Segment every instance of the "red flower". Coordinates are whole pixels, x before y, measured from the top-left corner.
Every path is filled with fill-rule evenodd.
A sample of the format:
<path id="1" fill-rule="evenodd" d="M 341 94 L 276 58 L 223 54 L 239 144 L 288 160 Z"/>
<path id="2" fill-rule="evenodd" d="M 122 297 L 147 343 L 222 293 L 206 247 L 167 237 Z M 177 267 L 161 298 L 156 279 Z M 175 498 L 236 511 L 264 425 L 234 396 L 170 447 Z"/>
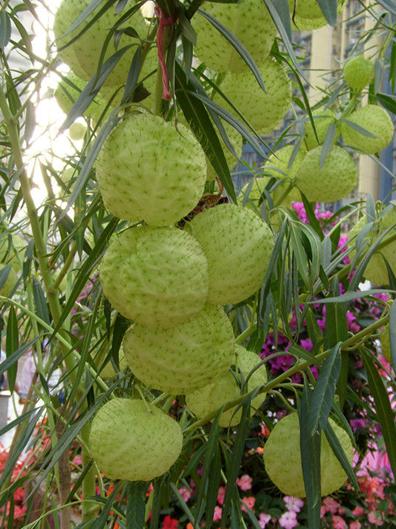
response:
<path id="1" fill-rule="evenodd" d="M 171 516 L 167 515 L 166 517 L 165 515 L 162 525 L 162 529 L 178 529 L 179 525 L 178 521 L 177 519 L 173 519 Z"/>

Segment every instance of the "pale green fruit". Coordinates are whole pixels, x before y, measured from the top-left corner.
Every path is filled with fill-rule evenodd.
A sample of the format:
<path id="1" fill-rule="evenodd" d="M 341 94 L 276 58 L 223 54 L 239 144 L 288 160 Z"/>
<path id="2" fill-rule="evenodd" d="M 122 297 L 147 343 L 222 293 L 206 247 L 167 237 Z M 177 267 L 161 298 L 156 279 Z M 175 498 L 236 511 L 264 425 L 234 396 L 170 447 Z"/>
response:
<path id="1" fill-rule="evenodd" d="M 329 127 L 332 123 L 335 123 L 335 116 L 333 112 L 329 109 L 320 109 L 313 112 L 312 115 L 315 125 L 317 137 L 316 136 L 309 117 L 307 117 L 305 124 L 305 137 L 304 135 L 305 144 L 308 150 L 314 149 L 319 145 L 323 144 L 326 138 Z"/>
<path id="2" fill-rule="evenodd" d="M 396 207 L 394 207 L 378 219 L 373 227 L 365 238 L 367 249 L 386 231 L 388 231 L 387 235 L 381 240 L 381 247 L 372 256 L 364 272 L 364 276 L 375 285 L 389 285 L 389 276 L 385 261 L 386 260 L 394 274 L 396 274 L 396 241 L 394 240 L 387 243 L 387 239 L 391 238 L 394 234 L 396 226 Z M 355 236 L 357 236 L 366 223 L 363 217 L 351 231 L 350 235 L 351 239 Z"/>
<path id="3" fill-rule="evenodd" d="M 233 152 L 231 152 L 222 139 L 219 132 L 218 134 L 220 142 L 222 146 L 226 161 L 230 171 L 234 168 L 237 163 L 239 158 L 242 156 L 243 142 L 242 136 L 239 133 L 235 128 L 228 124 L 223 122 L 224 128 L 229 140 L 235 151 L 236 157 Z M 208 180 L 214 180 L 216 177 L 216 173 L 212 165 L 207 158 L 207 176 Z"/>
<path id="4" fill-rule="evenodd" d="M 311 202 L 334 202 L 347 197 L 353 190 L 357 183 L 357 165 L 347 151 L 338 146 L 334 146 L 327 156 L 323 165 L 321 167 L 321 159 L 322 147 L 318 147 L 308 152 L 297 173 L 296 178 L 296 183 L 299 188 Z"/>
<path id="5" fill-rule="evenodd" d="M 189 213 L 197 204 L 203 193 L 207 170 L 205 155 L 199 143 L 190 130 L 180 124 L 176 128 L 170 123 L 157 116 L 146 114 L 129 114 L 115 129 L 105 143 L 97 160 L 97 176 L 100 190 L 105 205 L 112 214 L 119 218 L 132 221 L 143 220 L 149 225 L 164 226 L 173 224 Z"/>
<path id="6" fill-rule="evenodd" d="M 316 29 L 327 24 L 327 22 L 324 16 L 317 0 L 289 0 L 289 7 L 291 16 L 299 30 L 305 30 Z M 346 0 L 338 0 L 338 13 L 342 12 L 343 5 Z"/>
<path id="7" fill-rule="evenodd" d="M 114 308 L 127 318 L 145 325 L 172 326 L 187 320 L 199 312 L 205 304 L 208 291 L 208 267 L 206 258 L 199 244 L 191 235 L 176 228 L 161 228 L 139 227 L 130 229 L 114 236 L 100 266 L 100 278 L 104 293 Z"/>
<path id="8" fill-rule="evenodd" d="M 2 276 L 4 271 L 5 274 L 5 268 L 8 268 L 8 272 L 4 282 L 2 286 L 0 288 L 0 296 L 7 297 L 9 296 L 15 285 L 17 281 L 17 275 L 13 268 L 9 265 L 1 263 L 0 266 L 0 276 Z"/>
<path id="9" fill-rule="evenodd" d="M 343 76 L 346 83 L 352 90 L 359 92 L 363 90 L 366 86 L 370 84 L 374 77 L 374 64 L 368 59 L 363 56 L 365 55 L 359 55 L 348 60 L 344 66 L 343 71 Z"/>
<path id="10" fill-rule="evenodd" d="M 25 251 L 27 244 L 20 236 L 14 234 L 10 235 L 3 229 L 0 238 L 0 263 L 10 265 L 15 272 L 17 272 L 21 269 Z"/>
<path id="11" fill-rule="evenodd" d="M 392 358 L 391 350 L 390 335 L 390 329 L 388 324 L 383 330 L 381 334 L 380 333 L 381 350 L 384 357 L 390 362 L 391 362 Z"/>
<path id="12" fill-rule="evenodd" d="M 271 480 L 283 494 L 298 497 L 306 497 L 304 485 L 300 450 L 300 427 L 297 413 L 293 413 L 279 420 L 272 431 L 265 445 L 264 460 L 266 470 Z M 347 478 L 346 474 L 329 444 L 324 433 L 321 433 L 321 496 L 327 496 L 342 487 Z M 330 418 L 330 423 L 350 463 L 352 464 L 353 448 L 351 441 L 347 433 L 333 421 Z"/>
<path id="13" fill-rule="evenodd" d="M 221 85 L 221 90 L 259 134 L 269 133 L 279 126 L 291 106 L 291 84 L 284 67 L 272 59 L 267 59 L 260 68 L 266 91 L 261 88 L 252 73 L 248 71 L 240 74 L 231 74 L 227 75 Z M 216 93 L 215 98 L 217 103 L 223 106 L 239 121 L 241 120 L 237 113 Z"/>
<path id="14" fill-rule="evenodd" d="M 59 106 L 65 114 L 69 114 L 73 106 L 80 96 L 82 91 L 86 86 L 87 82 L 76 75 L 71 71 L 64 79 L 61 79 L 55 91 L 54 95 Z M 83 114 L 90 118 L 97 122 L 106 106 L 105 100 L 98 94 L 91 103 L 87 110 Z"/>
<path id="15" fill-rule="evenodd" d="M 183 435 L 180 426 L 177 422 L 155 406 L 136 399 L 114 398 L 102 406 L 92 421 L 89 442 L 93 457 L 101 471 L 108 477 L 112 479 L 121 479 L 131 481 L 149 481 L 167 472 L 176 461 L 181 453 L 183 441 Z"/>
<path id="16" fill-rule="evenodd" d="M 206 385 L 227 371 L 234 359 L 235 343 L 231 324 L 221 307 L 208 306 L 193 318 L 175 327 L 169 328 L 158 327 L 154 328 L 149 328 L 136 324 L 129 329 L 124 338 L 123 347 L 128 364 L 134 375 L 149 387 L 175 395 L 187 393 Z"/>
<path id="17" fill-rule="evenodd" d="M 115 6 L 111 6 L 99 19 L 72 44 L 62 49 L 70 40 L 76 36 L 97 13 L 102 6 L 98 7 L 77 29 L 70 33 L 69 29 L 74 21 L 79 17 L 85 8 L 91 4 L 91 0 L 63 0 L 56 13 L 54 27 L 55 39 L 61 59 L 70 66 L 74 73 L 82 79 L 88 81 L 96 75 L 99 61 L 106 38 L 110 30 L 123 14 L 115 14 Z M 131 44 L 131 49 L 126 51 L 106 81 L 106 85 L 118 86 L 126 82 L 129 70 L 136 47 L 140 42 L 138 38 L 122 35 L 116 49 L 114 37 L 110 39 L 105 55 L 105 60 L 111 57 L 119 49 Z M 133 27 L 141 39 L 147 38 L 150 28 L 139 9 L 128 22 L 129 26 Z M 153 65 L 149 63 L 151 59 L 145 65 L 141 77 L 150 72 Z M 150 53 L 149 57 L 155 55 Z"/>
<path id="18" fill-rule="evenodd" d="M 86 132 L 87 128 L 84 124 L 80 123 L 74 123 L 69 127 L 68 132 L 69 136 L 72 140 L 77 141 L 83 139 Z"/>
<path id="19" fill-rule="evenodd" d="M 276 34 L 276 28 L 266 7 L 260 0 L 242 0 L 234 4 L 225 4 L 209 2 L 205 2 L 202 7 L 208 13 L 224 26 L 229 31 L 234 35 L 249 52 L 257 64 L 261 64 L 270 53 Z M 198 14 L 193 19 L 193 26 L 197 34 L 197 46 L 195 51 L 198 58 L 209 68 L 219 72 L 241 72 L 246 71 L 246 64 L 235 49 L 213 25 L 202 16 Z"/>
<path id="20" fill-rule="evenodd" d="M 228 372 L 221 376 L 212 383 L 206 386 L 186 395 L 186 403 L 190 410 L 199 418 L 203 418 L 219 409 L 219 408 L 240 397 L 241 393 L 241 386 L 246 380 L 251 371 L 260 363 L 260 359 L 257 354 L 249 351 L 242 347 L 237 345 L 236 347 L 235 374 Z M 240 408 L 235 407 L 222 413 L 219 419 L 219 425 L 223 427 L 235 426 L 240 423 L 242 413 Z M 255 389 L 267 383 L 267 375 L 265 367 L 261 366 L 250 377 L 247 386 L 247 393 Z M 252 400 L 251 407 L 251 413 L 255 413 L 265 399 L 265 394 L 260 394 Z M 236 383 L 238 379 L 240 384 Z"/>
<path id="21" fill-rule="evenodd" d="M 373 154 L 378 153 L 388 146 L 392 140 L 394 133 L 394 125 L 387 111 L 381 107 L 376 105 L 368 105 L 357 110 L 345 118 L 347 120 L 363 129 L 373 136 L 369 136 L 359 131 L 352 127 L 345 121 L 341 121 L 341 129 L 344 142 L 348 145 L 366 154 Z"/>
<path id="22" fill-rule="evenodd" d="M 208 299 L 209 303 L 223 305 L 229 303 L 237 303 L 252 295 L 260 288 L 269 263 L 274 244 L 272 233 L 270 229 L 251 209 L 229 204 L 223 204 L 206 210 L 195 217 L 189 225 L 192 235 L 198 240 L 208 260 L 209 290 Z"/>

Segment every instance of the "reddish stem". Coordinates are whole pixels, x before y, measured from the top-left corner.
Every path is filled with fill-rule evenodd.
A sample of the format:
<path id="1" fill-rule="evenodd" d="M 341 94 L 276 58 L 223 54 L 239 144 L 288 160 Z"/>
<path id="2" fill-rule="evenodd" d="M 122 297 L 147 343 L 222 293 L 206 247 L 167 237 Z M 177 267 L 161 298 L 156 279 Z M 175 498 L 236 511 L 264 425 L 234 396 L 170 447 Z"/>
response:
<path id="1" fill-rule="evenodd" d="M 171 95 L 169 87 L 169 79 L 168 72 L 166 67 L 165 52 L 165 31 L 166 27 L 172 26 L 175 22 L 174 17 L 167 17 L 163 10 L 157 5 L 155 9 L 155 13 L 159 20 L 159 25 L 156 38 L 158 58 L 162 74 L 162 88 L 163 86 L 162 98 L 167 101 L 171 100 Z"/>

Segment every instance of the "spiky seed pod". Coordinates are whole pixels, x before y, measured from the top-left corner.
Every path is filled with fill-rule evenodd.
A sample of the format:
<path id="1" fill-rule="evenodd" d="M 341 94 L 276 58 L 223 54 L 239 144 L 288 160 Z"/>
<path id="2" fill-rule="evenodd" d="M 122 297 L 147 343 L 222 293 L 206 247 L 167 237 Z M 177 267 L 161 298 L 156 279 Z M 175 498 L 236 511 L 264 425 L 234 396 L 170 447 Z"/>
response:
<path id="1" fill-rule="evenodd" d="M 193 318 L 177 327 L 167 328 L 160 327 L 149 328 L 136 324 L 128 330 L 124 338 L 123 347 L 128 364 L 135 376 L 148 386 L 174 395 L 183 394 L 204 386 L 223 374 L 231 365 L 234 359 L 235 343 L 231 324 L 221 307 L 208 306 Z"/>
<path id="2" fill-rule="evenodd" d="M 78 28 L 71 32 L 69 30 L 72 24 L 91 3 L 91 0 L 63 0 L 56 13 L 54 26 L 55 40 L 61 58 L 73 71 L 80 78 L 88 81 L 96 74 L 101 53 L 109 32 L 123 14 L 116 14 L 114 6 L 110 7 L 94 24 L 71 44 L 66 46 L 95 17 L 102 6 L 97 7 L 94 11 Z M 131 49 L 126 51 L 106 81 L 106 85 L 119 86 L 126 82 L 132 59 L 140 40 L 128 35 L 122 35 L 116 49 L 115 38 L 110 38 L 104 58 L 106 60 L 124 46 L 131 45 Z M 149 27 L 139 9 L 128 22 L 138 34 L 140 38 L 145 39 L 148 35 Z M 140 78 L 150 73 L 155 67 L 155 54 L 149 54 Z"/>
<path id="3" fill-rule="evenodd" d="M 321 165 L 321 159 L 322 147 L 318 147 L 308 152 L 297 173 L 296 178 L 296 183 L 299 189 L 305 194 L 309 201 L 316 202 L 334 202 L 347 197 L 353 190 L 357 183 L 357 169 L 356 164 L 348 152 L 340 147 L 334 146 L 328 154 L 323 165 Z"/>
<path id="4" fill-rule="evenodd" d="M 2 263 L 0 265 L 0 276 L 2 279 L 2 284 L 0 287 L 0 296 L 7 297 L 9 296 L 17 281 L 17 275 L 15 271 L 12 267 L 13 266 Z M 2 277 L 2 276 L 7 273 L 6 277 Z M 8 270 L 6 273 L 6 267 Z"/>
<path id="5" fill-rule="evenodd" d="M 103 259 L 100 269 L 100 278 L 105 296 L 120 313 L 127 318 L 148 326 L 172 326 L 187 320 L 197 314 L 203 307 L 206 301 L 208 290 L 208 267 L 206 258 L 198 242 L 189 234 L 176 228 L 160 228 L 140 227 L 125 231 L 119 235 L 115 235 Z"/>
<path id="6" fill-rule="evenodd" d="M 367 249 L 381 237 L 380 247 L 372 256 L 364 272 L 364 277 L 377 286 L 385 286 L 389 284 L 389 276 L 386 261 L 395 275 L 396 273 L 396 241 L 391 239 L 394 234 L 396 226 L 396 207 L 392 207 L 388 210 L 380 217 L 379 217 L 362 242 Z M 350 240 L 358 241 L 356 238 L 366 223 L 365 218 L 362 218 L 352 229 L 350 233 Z M 383 236 L 384 232 L 387 232 L 387 235 Z"/>
<path id="7" fill-rule="evenodd" d="M 89 443 L 92 454 L 100 470 L 108 477 L 112 479 L 121 479 L 131 481 L 150 481 L 168 471 L 178 458 L 182 450 L 183 438 L 182 431 L 178 423 L 155 406 L 136 399 L 114 398 L 102 406 L 94 418 L 91 427 Z"/>
<path id="8" fill-rule="evenodd" d="M 316 29 L 327 24 L 327 22 L 317 0 L 289 0 L 289 7 L 292 18 L 299 29 L 304 30 Z M 346 0 L 338 0 L 338 13 L 342 13 L 343 6 Z M 297 23 L 301 21 L 301 25 Z"/>
<path id="9" fill-rule="evenodd" d="M 149 225 L 164 226 L 173 224 L 189 213 L 197 204 L 203 193 L 207 170 L 205 155 L 199 143 L 190 130 L 180 124 L 176 129 L 171 122 L 166 122 L 160 117 L 148 114 L 129 114 L 115 129 L 106 141 L 97 160 L 97 175 L 99 186 L 105 205 L 112 214 L 119 218 L 132 221 L 143 220 Z"/>
<path id="10" fill-rule="evenodd" d="M 308 150 L 312 150 L 318 146 L 323 144 L 326 138 L 328 130 L 331 124 L 335 122 L 335 114 L 329 109 L 320 109 L 313 112 L 312 115 L 314 121 L 317 137 L 313 127 L 308 117 L 305 123 L 305 134 L 304 138 L 305 144 Z"/>
<path id="11" fill-rule="evenodd" d="M 363 90 L 366 86 L 370 84 L 374 77 L 374 63 L 362 55 L 357 55 L 359 56 L 353 57 L 346 62 L 343 69 L 343 76 L 346 83 L 353 91 L 359 92 Z"/>
<path id="12" fill-rule="evenodd" d="M 349 116 L 345 118 L 347 121 L 341 121 L 341 129 L 343 138 L 346 144 L 366 154 L 375 154 L 381 152 L 392 140 L 394 133 L 394 125 L 387 111 L 381 107 L 376 105 L 368 105 L 355 111 Z M 367 131 L 366 133 L 361 132 L 349 124 L 348 121 Z"/>
<path id="13" fill-rule="evenodd" d="M 198 418 L 202 418 L 214 412 L 224 405 L 238 398 L 241 393 L 241 387 L 246 381 L 248 376 L 260 362 L 258 355 L 238 345 L 236 345 L 235 374 L 228 372 L 221 376 L 210 384 L 193 392 L 186 395 L 186 403 L 189 408 Z M 267 383 L 267 375 L 265 367 L 261 365 L 249 378 L 245 392 L 249 392 Z M 223 427 L 235 426 L 241 421 L 241 409 L 233 408 L 222 413 L 219 419 L 219 425 Z M 251 407 L 251 413 L 255 413 L 264 401 L 266 397 L 265 394 L 260 394 L 252 400 Z M 240 385 L 236 382 L 239 378 Z"/>
<path id="14" fill-rule="evenodd" d="M 212 304 L 219 304 L 238 303 L 253 294 L 260 288 L 269 263 L 274 244 L 272 232 L 268 227 L 251 209 L 229 204 L 224 204 L 208 209 L 195 217 L 189 225 L 191 232 L 198 241 L 203 249 L 208 261 L 209 288 L 208 301 Z"/>
<path id="15" fill-rule="evenodd" d="M 239 74 L 228 74 L 221 85 L 221 90 L 225 95 L 255 129 L 258 133 L 262 134 L 273 131 L 279 126 L 289 109 L 291 104 L 291 86 L 290 81 L 285 70 L 279 63 L 272 59 L 267 59 L 262 65 L 260 69 L 266 90 L 265 92 L 259 85 L 256 79 L 250 72 L 246 72 Z M 240 119 L 237 113 L 217 94 L 215 97 L 216 102 L 226 108 L 239 122 Z"/>
<path id="16" fill-rule="evenodd" d="M 391 347 L 390 338 L 390 329 L 388 324 L 382 331 L 380 335 L 381 351 L 384 357 L 390 362 L 392 361 Z"/>
<path id="17" fill-rule="evenodd" d="M 261 64 L 269 54 L 276 35 L 276 28 L 266 7 L 260 0 L 242 0 L 235 4 L 225 4 L 209 2 L 204 2 L 203 9 L 219 22 L 238 39 L 251 55 L 257 64 Z M 232 72 L 236 73 L 246 71 L 246 64 L 234 48 L 213 25 L 202 16 L 198 15 L 193 18 L 193 26 L 197 34 L 196 56 L 209 68 L 218 72 Z"/>
<path id="18" fill-rule="evenodd" d="M 281 490 L 283 494 L 298 497 L 306 497 L 303 475 L 300 448 L 300 427 L 297 413 L 293 413 L 279 420 L 272 431 L 265 445 L 264 460 L 266 470 L 272 482 Z M 326 496 L 341 488 L 347 478 L 346 474 L 329 444 L 324 433 L 321 433 L 321 495 Z M 330 423 L 350 463 L 352 463 L 353 453 L 353 446 L 347 433 L 333 421 L 330 418 Z"/>

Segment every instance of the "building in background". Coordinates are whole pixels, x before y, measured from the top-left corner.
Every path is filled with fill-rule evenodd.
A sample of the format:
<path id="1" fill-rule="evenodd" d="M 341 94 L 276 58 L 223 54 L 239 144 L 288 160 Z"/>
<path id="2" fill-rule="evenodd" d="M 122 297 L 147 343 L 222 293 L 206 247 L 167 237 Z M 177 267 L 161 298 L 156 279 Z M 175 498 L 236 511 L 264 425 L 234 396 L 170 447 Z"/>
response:
<path id="1" fill-rule="evenodd" d="M 310 32 L 304 32 L 296 33 L 293 40 L 297 47 L 297 55 L 301 58 L 301 65 L 307 80 L 306 87 L 312 107 L 322 99 L 325 89 L 332 83 L 332 72 L 338 72 L 352 52 L 364 52 L 369 58 L 375 54 L 375 43 L 371 39 L 364 50 L 362 43 L 362 38 L 375 24 L 375 19 L 363 7 L 359 0 L 348 0 L 344 9 L 343 14 L 335 28 L 329 26 Z M 396 173 L 396 135 L 393 144 L 381 153 L 380 163 L 369 156 L 363 155 L 359 156 L 359 185 L 355 194 L 356 198 L 363 197 L 369 194 L 375 199 L 379 199 L 387 201 L 396 196 L 392 191 L 395 187 L 394 181 L 391 175 Z M 235 174 L 237 188 L 249 178 L 249 166 L 261 165 L 261 161 L 249 145 L 245 145 L 243 160 L 236 169 Z M 378 90 L 384 93 L 392 94 L 389 80 L 385 79 Z M 366 5 L 374 3 L 370 0 L 366 0 Z"/>

